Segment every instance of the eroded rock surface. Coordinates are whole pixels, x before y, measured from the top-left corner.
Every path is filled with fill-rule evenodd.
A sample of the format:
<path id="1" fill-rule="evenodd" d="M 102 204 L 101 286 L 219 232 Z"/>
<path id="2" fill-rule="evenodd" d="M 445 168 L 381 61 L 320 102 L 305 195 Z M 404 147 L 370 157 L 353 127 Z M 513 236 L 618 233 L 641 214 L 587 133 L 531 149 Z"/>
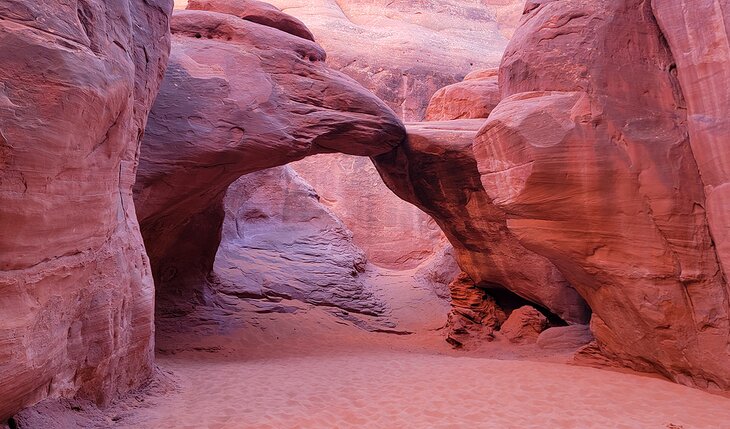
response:
<path id="1" fill-rule="evenodd" d="M 507 316 L 503 310 L 497 303 L 495 299 L 487 294 L 485 290 L 476 286 L 471 278 L 466 273 L 462 272 L 448 285 L 450 292 L 452 309 L 448 316 L 447 326 L 449 330 L 447 340 L 451 344 L 458 349 L 494 339 L 494 331 L 506 320 Z"/>
<path id="2" fill-rule="evenodd" d="M 148 112 L 160 84 L 169 51 L 168 17 L 172 9 L 172 0 L 137 0 L 57 2 L 14 0 L 0 4 L 0 206 L 0 420 L 45 397 L 80 396 L 104 403 L 115 394 L 133 388 L 150 375 L 152 367 L 153 283 L 135 215 L 132 193 L 138 146 Z"/>
<path id="3" fill-rule="evenodd" d="M 723 251 L 713 243 L 715 229 L 723 230 L 722 183 L 727 179 L 722 170 L 721 128 L 727 120 L 718 101 L 728 94 L 711 88 L 722 76 L 718 62 L 727 65 L 727 56 L 701 57 L 715 36 L 700 37 L 694 46 L 688 37 L 694 13 L 659 1 L 653 3 L 663 25 L 657 25 L 651 3 L 638 0 L 569 1 L 533 3 L 505 54 L 500 71 L 500 86 L 504 97 L 476 138 L 474 149 L 484 187 L 496 205 L 507 213 L 507 226 L 524 246 L 550 260 L 585 298 L 594 312 L 591 325 L 601 352 L 626 365 L 659 372 L 679 382 L 711 389 L 730 389 L 728 290 L 721 268 Z M 723 17 L 722 10 L 704 7 L 711 17 Z M 726 34 L 725 28 L 714 26 L 712 34 Z M 698 23 L 696 31 L 705 34 L 706 26 Z M 678 65 L 685 72 L 677 79 Z M 722 246 L 722 231 L 715 237 Z"/>
<path id="4" fill-rule="evenodd" d="M 479 287 L 489 290 L 507 290 L 541 306 L 571 323 L 587 323 L 589 313 L 584 301 L 551 263 L 545 258 L 523 247 L 509 229 L 506 214 L 494 205 L 482 186 L 472 150 L 472 142 L 485 120 L 459 120 L 453 121 L 414 123 L 407 124 L 408 140 L 392 152 L 375 158 L 375 162 L 386 183 L 398 196 L 418 206 L 437 221 L 454 247 L 460 266 Z"/>
<path id="5" fill-rule="evenodd" d="M 352 243 L 353 235 L 336 216 L 321 203 L 318 194 L 289 167 L 284 166 L 248 174 L 235 181 L 228 189 L 224 203 L 226 215 L 214 269 L 220 282 L 216 287 L 217 292 L 244 298 L 294 299 L 317 305 L 333 307 L 364 314 L 379 315 L 384 312 L 384 304 L 376 298 L 361 277 L 367 261 L 364 252 Z"/>
<path id="6" fill-rule="evenodd" d="M 172 51 L 169 68 L 150 118 L 142 149 L 140 171 L 135 188 L 135 199 L 144 236 L 158 288 L 158 308 L 169 314 L 188 311 L 197 303 L 206 300 L 201 286 L 208 281 L 219 242 L 224 215 L 223 196 L 228 186 L 242 175 L 289 162 L 317 153 L 339 152 L 370 157 L 390 150 L 404 138 L 403 126 L 387 106 L 348 77 L 327 67 L 323 49 L 312 41 L 278 29 L 240 18 L 233 8 L 245 2 L 248 15 L 254 2 L 216 1 L 223 13 L 208 11 L 185 11 L 176 13 L 172 20 Z"/>

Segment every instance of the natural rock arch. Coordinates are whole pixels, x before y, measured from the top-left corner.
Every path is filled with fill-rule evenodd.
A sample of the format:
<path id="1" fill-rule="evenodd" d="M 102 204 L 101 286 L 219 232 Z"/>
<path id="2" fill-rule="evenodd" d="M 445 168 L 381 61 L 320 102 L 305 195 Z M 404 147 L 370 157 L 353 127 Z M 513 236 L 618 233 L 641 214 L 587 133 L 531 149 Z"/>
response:
<path id="1" fill-rule="evenodd" d="M 189 8 L 201 7 L 207 10 L 177 12 L 172 19 L 172 50 L 168 72 L 150 117 L 141 152 L 139 172 L 135 189 L 135 203 L 157 287 L 158 314 L 187 312 L 206 299 L 204 285 L 209 279 L 219 243 L 224 214 L 223 197 L 228 186 L 244 174 L 287 163 L 317 153 L 340 152 L 353 155 L 374 156 L 389 151 L 403 140 L 405 132 L 401 123 L 386 105 L 345 75 L 330 69 L 324 64 L 325 52 L 315 43 L 304 36 L 306 28 L 293 18 L 267 8 L 268 26 L 247 20 L 256 2 L 193 2 Z"/>

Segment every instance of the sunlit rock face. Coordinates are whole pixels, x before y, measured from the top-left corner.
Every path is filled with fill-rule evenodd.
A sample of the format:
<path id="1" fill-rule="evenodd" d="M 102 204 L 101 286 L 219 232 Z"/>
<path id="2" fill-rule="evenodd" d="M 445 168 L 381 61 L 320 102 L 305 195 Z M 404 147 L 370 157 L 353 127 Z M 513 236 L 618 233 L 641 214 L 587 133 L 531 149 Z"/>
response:
<path id="1" fill-rule="evenodd" d="M 172 20 L 172 50 L 170 64 L 160 94 L 152 111 L 142 149 L 140 170 L 135 188 L 135 201 L 158 289 L 158 307 L 164 315 L 182 314 L 206 299 L 202 286 L 208 281 L 220 240 L 224 215 L 223 198 L 227 187 L 242 175 L 297 160 L 316 153 L 341 152 L 354 155 L 373 156 L 390 150 L 404 139 L 403 125 L 386 105 L 351 79 L 327 66 L 323 49 L 305 36 L 307 28 L 283 13 L 271 14 L 270 6 L 256 2 L 218 1 L 198 3 L 207 11 L 189 10 L 176 13 Z M 249 19 L 265 12 L 269 15 L 268 26 Z M 260 6 L 264 12 L 254 13 L 252 9 Z"/>
<path id="2" fill-rule="evenodd" d="M 693 3 L 631 0 L 531 2 L 505 54 L 500 71 L 501 100 L 476 138 L 474 151 L 484 188 L 497 207 L 505 212 L 508 230 L 527 248 L 551 261 L 588 302 L 594 313 L 591 325 L 601 352 L 626 365 L 659 372 L 679 382 L 711 389 L 730 389 L 730 364 L 728 360 L 728 287 L 723 274 L 728 207 L 722 193 L 727 179 L 723 131 L 727 122 L 727 49 L 726 12 L 708 2 Z"/>
<path id="3" fill-rule="evenodd" d="M 464 119 L 487 118 L 491 112 L 501 101 L 501 96 L 498 83 L 498 68 L 483 70 L 478 70 L 467 75 L 463 81 L 441 88 L 432 97 L 426 109 L 425 121 L 438 121 Z"/>
<path id="4" fill-rule="evenodd" d="M 145 127 L 146 118 L 161 81 L 169 50 L 168 18 L 173 6 L 170 0 L 135 0 L 59 2 L 12 0 L 0 4 L 0 212 L 0 420 L 45 397 L 77 395 L 102 402 L 137 385 L 152 372 L 153 282 L 136 219 L 132 195 L 139 141 Z"/>

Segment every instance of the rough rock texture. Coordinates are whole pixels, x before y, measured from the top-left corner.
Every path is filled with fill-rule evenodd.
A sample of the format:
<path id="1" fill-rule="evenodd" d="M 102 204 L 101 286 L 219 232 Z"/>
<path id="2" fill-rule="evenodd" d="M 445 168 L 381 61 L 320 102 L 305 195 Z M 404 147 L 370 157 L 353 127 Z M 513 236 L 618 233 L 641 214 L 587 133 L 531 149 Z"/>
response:
<path id="1" fill-rule="evenodd" d="M 461 82 L 447 86 L 437 91 L 432 97 L 427 108 L 425 116 L 425 121 L 432 121 L 464 119 L 487 118 L 500 101 L 501 97 L 498 82 L 498 69 L 489 69 L 471 73 Z"/>
<path id="2" fill-rule="evenodd" d="M 447 323 L 448 329 L 447 341 L 455 347 L 460 348 L 494 339 L 494 331 L 506 320 L 507 316 L 499 306 L 494 298 L 487 295 L 486 291 L 476 286 L 471 278 L 466 273 L 462 272 L 448 286 L 451 296 L 452 309 L 449 314 Z"/>
<path id="3" fill-rule="evenodd" d="M 406 142 L 390 153 L 375 158 L 376 165 L 387 185 L 400 197 L 416 205 L 433 217 L 443 230 L 454 248 L 461 267 L 479 287 L 489 290 L 507 290 L 543 307 L 570 323 L 587 323 L 589 313 L 584 301 L 548 260 L 524 248 L 509 230 L 505 213 L 494 205 L 483 189 L 472 150 L 472 142 L 484 120 L 459 120 L 455 121 L 417 123 L 407 124 L 408 138 Z"/>
<path id="4" fill-rule="evenodd" d="M 360 277 L 365 268 L 366 260 L 364 252 L 352 243 L 352 234 L 333 213 L 320 203 L 318 194 L 287 165 L 244 175 L 229 187 L 224 201 L 226 213 L 220 247 L 217 254 L 214 269 L 221 283 L 215 288 L 218 292 L 241 297 L 258 297 L 294 299 L 317 305 L 338 307 L 346 310 L 365 314 L 378 315 L 384 311 L 383 303 L 376 299 Z"/>
<path id="5" fill-rule="evenodd" d="M 523 344 L 533 343 L 537 341 L 538 337 L 548 326 L 548 321 L 546 317 L 533 307 L 529 306 L 524 306 L 513 311 L 502 325 L 500 329 L 500 334 L 512 343 Z"/>
<path id="6" fill-rule="evenodd" d="M 446 241 L 438 225 L 427 215 L 412 205 L 403 201 L 390 191 L 379 176 L 370 159 L 340 154 L 329 154 L 309 157 L 291 164 L 293 168 L 310 184 L 315 188 L 320 197 L 320 201 L 332 210 L 354 234 L 354 242 L 366 252 L 368 261 L 380 266 L 395 269 L 409 269 L 421 264 L 444 247 Z"/>
<path id="7" fill-rule="evenodd" d="M 518 21 L 525 0 L 428 0 L 422 1 L 402 0 L 389 1 L 379 0 L 271 0 L 272 4 L 302 20 L 313 32 L 316 39 L 329 53 L 328 63 L 334 68 L 351 76 L 382 99 L 405 120 L 422 120 L 429 100 L 435 91 L 445 86 L 461 81 L 467 73 L 497 65 L 510 35 Z"/>
<path id="8" fill-rule="evenodd" d="M 145 126 L 146 117 L 161 80 L 169 49 L 168 18 L 173 3 L 169 0 L 140 0 L 52 2 L 13 0 L 0 3 L 0 209 L 0 421 L 42 398 L 78 395 L 102 402 L 137 384 L 150 374 L 152 363 L 153 285 L 132 202 L 132 192 L 139 139 Z"/>
<path id="9" fill-rule="evenodd" d="M 730 80 L 730 43 L 729 34 L 730 10 L 725 2 L 705 0 L 697 1 L 681 0 L 677 1 L 653 0 L 652 6 L 660 27 L 671 49 L 687 110 L 687 125 L 692 149 L 704 187 L 706 215 L 716 252 L 726 279 L 730 272 L 730 176 L 730 149 L 726 143 L 730 134 L 730 92 L 727 87 Z"/>
<path id="10" fill-rule="evenodd" d="M 719 135 L 728 118 L 712 116 L 726 107 L 704 108 L 697 90 L 707 91 L 709 107 L 727 98 L 727 92 L 712 90 L 712 80 L 721 78 L 709 70 L 721 68 L 712 61 L 726 61 L 726 55 L 701 56 L 709 41 L 703 35 L 696 50 L 680 47 L 685 25 L 669 24 L 686 13 L 657 0 L 668 38 L 663 35 L 653 16 L 651 3 L 640 0 L 566 1 L 532 3 L 506 52 L 500 71 L 500 85 L 504 97 L 477 137 L 474 148 L 484 188 L 497 206 L 507 212 L 509 230 L 528 248 L 552 261 L 587 301 L 594 312 L 591 325 L 601 351 L 621 363 L 641 369 L 655 370 L 681 383 L 707 388 L 730 388 L 728 292 L 709 227 L 723 228 L 714 207 L 706 203 L 702 180 L 710 196 L 724 179 L 718 166 L 722 163 Z M 675 55 L 683 60 L 683 80 L 678 80 Z M 688 122 L 685 86 L 694 106 Z M 695 161 L 690 141 L 698 137 L 694 154 L 701 163 Z M 676 44 L 674 56 L 667 43 L 670 38 Z M 696 31 L 704 34 L 708 26 L 699 23 Z M 715 58 L 694 63 L 691 58 Z M 708 12 L 721 16 L 720 8 Z M 722 231 L 717 237 L 722 245 Z"/>
<path id="11" fill-rule="evenodd" d="M 324 51 L 314 42 L 280 30 L 242 19 L 234 15 L 205 11 L 184 11 L 174 14 L 172 21 L 173 42 L 169 68 L 151 115 L 143 144 L 135 195 L 138 214 L 157 285 L 158 308 L 168 313 L 188 310 L 206 298 L 201 289 L 212 269 L 224 216 L 223 197 L 227 186 L 244 174 L 293 161 L 316 153 L 339 152 L 368 156 L 380 154 L 399 144 L 405 135 L 402 125 L 389 108 L 351 79 L 326 67 Z M 217 1 L 227 12 L 241 1 Z M 245 2 L 249 13 L 253 2 Z"/>
<path id="12" fill-rule="evenodd" d="M 548 328 L 539 335 L 537 339 L 537 344 L 540 348 L 556 350 L 575 350 L 592 342 L 594 338 L 588 325 L 573 325 L 569 326 L 563 326 Z"/>

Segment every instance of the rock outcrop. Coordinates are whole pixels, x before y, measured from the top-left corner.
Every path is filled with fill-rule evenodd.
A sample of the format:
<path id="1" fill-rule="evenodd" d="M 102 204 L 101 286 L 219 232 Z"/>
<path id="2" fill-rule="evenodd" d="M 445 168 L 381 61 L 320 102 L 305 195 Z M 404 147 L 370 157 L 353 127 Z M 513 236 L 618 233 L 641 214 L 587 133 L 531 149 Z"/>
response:
<path id="1" fill-rule="evenodd" d="M 168 18 L 172 8 L 172 0 L 136 0 L 53 2 L 14 0 L 0 4 L 0 222 L 0 421 L 45 397 L 82 396 L 103 403 L 117 393 L 136 386 L 151 374 L 153 353 L 153 283 L 137 223 L 132 196 L 139 141 L 145 127 L 146 118 L 161 81 L 169 50 Z"/>
<path id="2" fill-rule="evenodd" d="M 172 50 L 169 67 L 158 98 L 152 111 L 143 145 L 135 196 L 141 226 L 157 285 L 158 309 L 169 314 L 188 311 L 197 303 L 205 300 L 202 286 L 208 281 L 218 247 L 224 215 L 223 198 L 227 187 L 244 174 L 287 163 L 317 153 L 341 152 L 354 155 L 373 156 L 391 150 L 404 138 L 403 126 L 387 106 L 347 76 L 332 70 L 324 64 L 325 53 L 316 43 L 285 31 L 240 18 L 250 16 L 254 2 L 218 1 L 214 4 L 229 13 L 210 11 L 185 11 L 176 13 L 172 20 Z M 247 8 L 235 11 L 243 3 Z"/>
<path id="3" fill-rule="evenodd" d="M 224 202 L 225 216 L 220 247 L 216 256 L 214 271 L 219 281 L 215 286 L 215 292 L 245 298 L 294 299 L 316 305 L 335 307 L 352 312 L 370 315 L 381 315 L 385 309 L 383 303 L 377 299 L 361 277 L 367 261 L 364 252 L 353 243 L 353 235 L 335 215 L 321 203 L 318 195 L 290 166 L 284 166 L 248 174 L 235 181 L 228 189 Z"/>
<path id="4" fill-rule="evenodd" d="M 559 326 L 549 328 L 540 333 L 537 339 L 537 344 L 540 348 L 552 350 L 562 350 L 575 351 L 582 347 L 591 343 L 594 339 L 589 326 L 585 325 L 572 325 L 570 326 Z"/>
<path id="5" fill-rule="evenodd" d="M 464 120 L 407 124 L 408 137 L 406 142 L 393 151 L 375 158 L 375 163 L 385 182 L 398 196 L 414 204 L 433 217 L 441 227 L 454 248 L 461 268 L 477 286 L 487 290 L 502 291 L 506 290 L 547 309 L 564 320 L 573 323 L 587 323 L 589 312 L 584 301 L 559 272 L 547 259 L 523 247 L 508 228 L 506 213 L 494 205 L 482 186 L 472 150 L 472 142 L 485 120 Z"/>
<path id="6" fill-rule="evenodd" d="M 477 70 L 466 76 L 463 81 L 442 88 L 433 95 L 427 108 L 425 116 L 425 121 L 437 121 L 463 119 L 487 118 L 491 112 L 501 101 L 501 96 L 498 83 L 498 69 Z"/>
<path id="7" fill-rule="evenodd" d="M 502 99 L 475 140 L 474 150 L 484 188 L 496 205 L 507 214 L 507 228 L 527 248 L 550 260 L 590 304 L 593 314 L 591 326 L 601 351 L 615 360 L 638 369 L 655 370 L 680 383 L 712 389 L 730 389 L 728 289 L 722 270 L 724 237 L 727 233 L 727 203 L 723 201 L 727 152 L 722 146 L 727 108 L 727 30 L 719 23 L 706 35 L 706 15 L 716 24 L 729 18 L 714 2 L 702 2 L 700 9 L 683 2 L 629 0 L 531 2 L 505 54 L 500 71 Z"/>

